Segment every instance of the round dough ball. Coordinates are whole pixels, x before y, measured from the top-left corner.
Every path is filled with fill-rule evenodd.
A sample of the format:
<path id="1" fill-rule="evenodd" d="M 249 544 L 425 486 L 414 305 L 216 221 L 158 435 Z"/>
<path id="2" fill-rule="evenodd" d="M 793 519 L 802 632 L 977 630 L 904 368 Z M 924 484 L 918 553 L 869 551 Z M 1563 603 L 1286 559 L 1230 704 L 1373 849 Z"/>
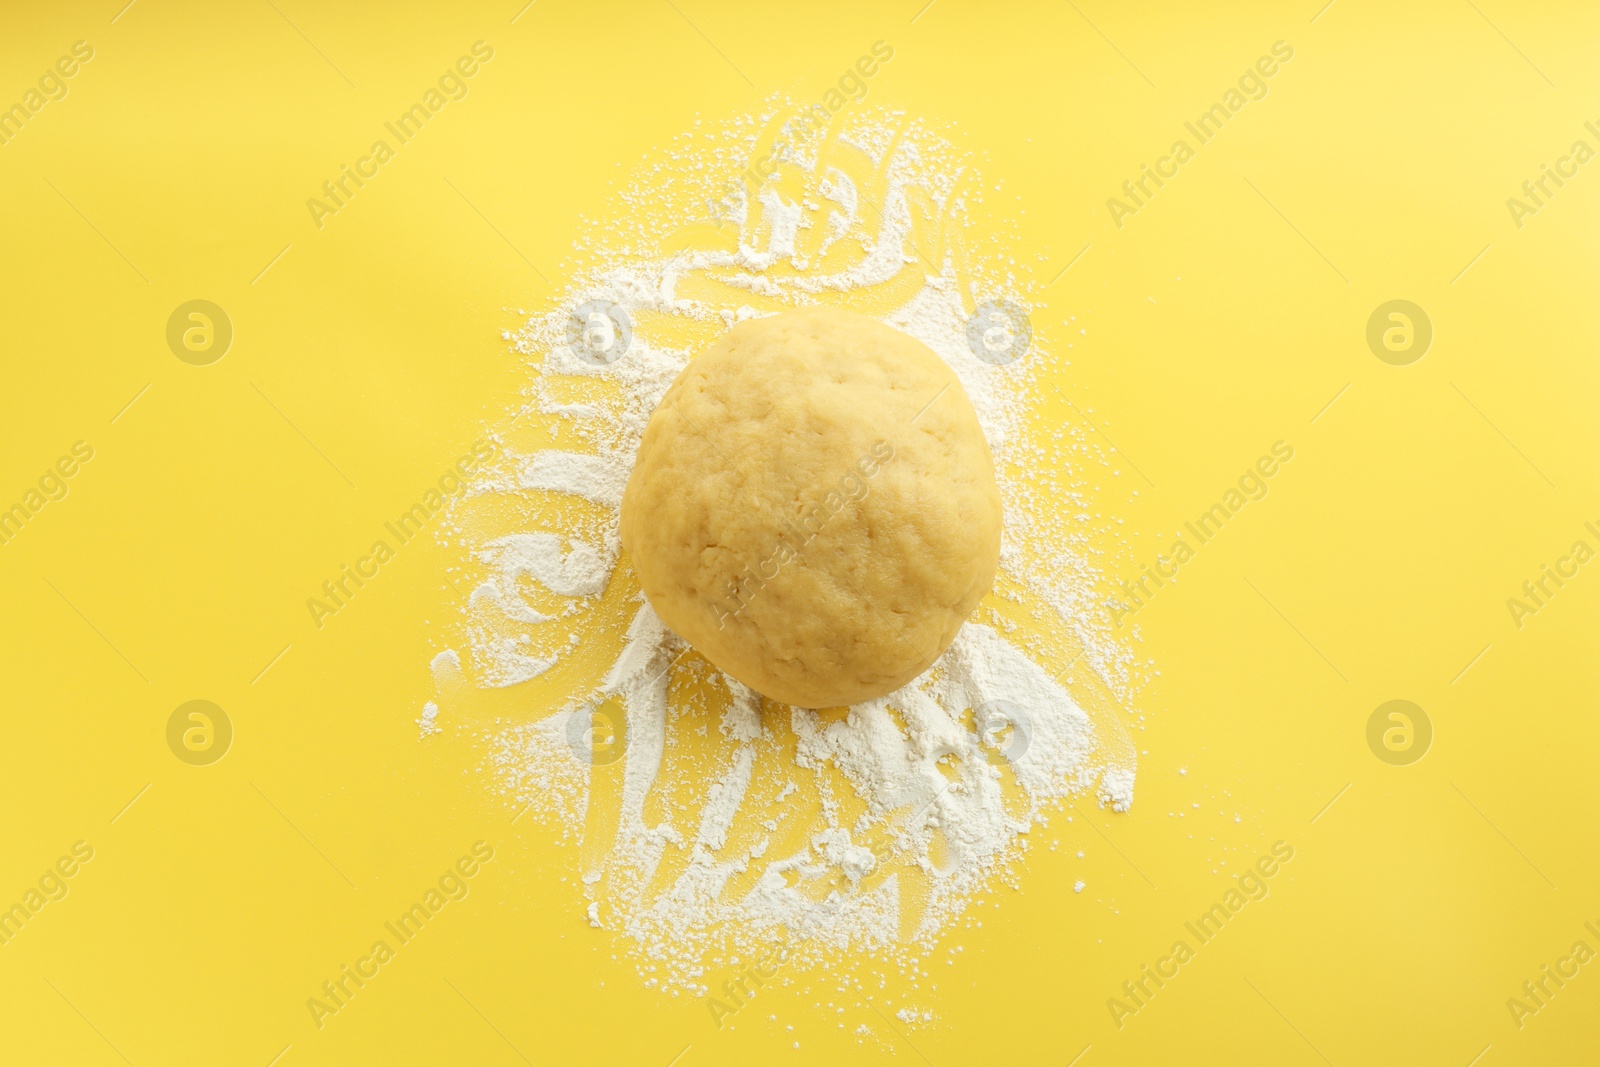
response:
<path id="1" fill-rule="evenodd" d="M 994 580 L 1000 546 L 1001 506 L 991 456 L 974 410 L 954 373 L 931 350 L 910 336 L 860 314 L 821 305 L 740 323 L 681 372 L 648 422 L 622 502 L 621 535 L 651 605 L 666 624 L 729 675 L 774 701 L 813 709 L 849 705 L 890 693 L 922 673 L 941 655 Z"/>

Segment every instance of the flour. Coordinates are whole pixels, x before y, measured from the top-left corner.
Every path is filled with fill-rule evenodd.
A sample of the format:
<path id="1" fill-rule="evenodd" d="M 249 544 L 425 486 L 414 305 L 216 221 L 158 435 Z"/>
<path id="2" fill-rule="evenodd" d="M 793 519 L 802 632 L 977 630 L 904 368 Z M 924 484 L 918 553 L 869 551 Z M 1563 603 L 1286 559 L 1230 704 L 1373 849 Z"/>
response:
<path id="1" fill-rule="evenodd" d="M 550 450 L 538 452 L 530 456 L 518 475 L 519 487 L 573 493 L 609 507 L 619 507 L 630 464 L 619 462 L 616 455 L 588 455 Z M 586 405 L 577 408 L 576 412 L 561 409 L 557 412 L 583 418 L 595 418 L 595 413 Z"/>
<path id="2" fill-rule="evenodd" d="M 417 722 L 420 738 L 424 739 L 436 733 L 442 732 L 441 728 L 437 725 L 438 705 L 431 701 L 424 704 L 421 715 Z"/>
<path id="3" fill-rule="evenodd" d="M 1119 812 L 1133 801 L 1135 756 L 1116 714 L 1084 704 L 1082 677 L 1123 698 L 1130 655 L 1104 625 L 1089 534 L 1070 484 L 1042 492 L 1029 477 L 1076 445 L 1039 443 L 1026 422 L 1039 366 L 1049 364 L 1049 338 L 1036 335 L 1026 360 L 1000 367 L 975 356 L 965 324 L 981 300 L 1028 301 L 999 248 L 986 254 L 971 221 L 983 189 L 969 159 L 923 125 L 896 113 L 856 113 L 813 135 L 785 133 L 794 148 L 761 190 L 727 181 L 764 155 L 784 110 L 773 109 L 686 136 L 621 194 L 620 220 L 595 226 L 569 292 L 510 338 L 532 369 L 527 406 L 507 427 L 503 449 L 451 508 L 477 582 L 462 605 L 470 667 L 434 659 L 435 676 L 466 673 L 478 687 L 508 687 L 541 677 L 586 643 L 606 612 L 630 612 L 623 648 L 601 678 L 574 682 L 575 697 L 493 732 L 488 767 L 510 802 L 577 848 L 588 925 L 617 932 L 649 987 L 706 996 L 717 976 L 777 947 L 789 966 L 825 966 L 842 953 L 870 953 L 921 981 L 918 961 L 996 878 L 1010 877 L 1033 829 L 1082 793 Z M 984 607 L 929 671 L 899 691 L 838 713 L 770 705 L 696 656 L 641 601 L 612 593 L 638 584 L 618 563 L 617 509 L 646 421 L 689 358 L 734 323 L 819 299 L 846 303 L 920 339 L 959 375 L 996 459 L 1005 511 L 998 595 L 1067 643 L 1016 644 L 1017 620 Z M 629 339 L 621 357 L 600 361 L 574 341 L 573 309 L 607 309 L 606 336 Z M 606 714 L 625 739 L 619 767 L 591 764 L 573 745 Z"/>

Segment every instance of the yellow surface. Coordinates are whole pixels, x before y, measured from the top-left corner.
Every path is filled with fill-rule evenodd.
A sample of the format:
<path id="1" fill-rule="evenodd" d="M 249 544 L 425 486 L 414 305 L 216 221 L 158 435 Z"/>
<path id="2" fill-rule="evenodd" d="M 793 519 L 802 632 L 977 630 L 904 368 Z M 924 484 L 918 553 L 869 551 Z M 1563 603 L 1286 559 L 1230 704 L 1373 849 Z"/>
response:
<path id="1" fill-rule="evenodd" d="M 5 230 L 0 495 L 9 506 L 81 440 L 94 455 L 0 552 L 7 689 L 0 898 L 19 901 L 62 856 L 65 888 L 0 949 L 0 1063 L 604 1063 L 897 1062 L 1412 1064 L 1560 1064 L 1592 1059 L 1600 1008 L 1600 968 L 1590 962 L 1519 1026 L 1506 1002 L 1600 928 L 1593 648 L 1600 579 L 1589 564 L 1518 627 L 1505 602 L 1600 524 L 1595 445 L 1599 162 L 1589 162 L 1519 227 L 1505 201 L 1600 126 L 1600 15 L 1580 4 L 1368 4 L 1110 5 L 840 4 L 803 11 L 708 3 L 431 5 L 330 11 L 295 0 L 234 4 L 10 5 L 0 37 L 0 99 L 17 100 L 80 39 L 94 54 L 0 151 Z M 868 98 L 957 125 L 1024 212 L 1016 255 L 1049 281 L 1035 327 L 1087 329 L 1044 403 L 1047 418 L 1090 419 L 1134 463 L 1098 499 L 1132 546 L 1115 558 L 1129 580 L 1279 439 L 1295 457 L 1136 617 L 1155 680 L 1139 695 L 1144 755 L 1133 811 L 1061 825 L 1067 850 L 1035 853 L 952 966 L 935 954 L 934 1023 L 905 1035 L 869 1014 L 823 1012 L 802 988 L 774 989 L 719 1031 L 701 1002 L 646 991 L 609 937 L 582 922 L 571 851 L 507 812 L 477 770 L 482 750 L 467 732 L 418 741 L 414 724 L 447 603 L 443 550 L 419 538 L 319 631 L 303 603 L 513 403 L 524 373 L 498 336 L 559 291 L 562 256 L 611 181 L 695 120 L 746 111 L 773 88 L 817 95 L 878 39 L 897 49 Z M 495 52 L 436 120 L 319 230 L 305 201 L 478 39 Z M 319 1030 L 304 1003 L 481 839 L 495 849 L 454 902 Z M 1106 1005 L 1233 884 L 1229 875 L 1282 840 L 1295 858 L 1120 1029 Z M 1295 56 L 1120 229 L 1106 204 L 1279 39 Z M 1390 699 L 1414 701 L 1433 725 L 1431 750 L 1411 766 L 1382 762 L 1367 745 L 1368 717 Z M 190 366 L 167 348 L 168 317 L 195 298 L 223 307 L 235 334 L 220 362 Z M 1424 308 L 1435 336 L 1421 360 L 1393 366 L 1367 348 L 1368 316 L 1395 298 Z M 197 698 L 222 707 L 235 734 L 220 763 L 182 763 L 166 742 L 173 710 Z M 540 703 L 511 693 L 492 713 L 537 715 Z"/>

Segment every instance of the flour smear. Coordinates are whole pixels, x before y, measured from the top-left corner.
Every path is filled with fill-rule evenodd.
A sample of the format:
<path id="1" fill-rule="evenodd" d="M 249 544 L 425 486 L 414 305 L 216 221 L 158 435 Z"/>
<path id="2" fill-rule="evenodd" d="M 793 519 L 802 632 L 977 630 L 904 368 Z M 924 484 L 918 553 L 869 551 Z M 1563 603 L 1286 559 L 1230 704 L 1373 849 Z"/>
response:
<path id="1" fill-rule="evenodd" d="M 985 302 L 1030 307 L 1029 289 L 1006 254 L 1006 227 L 978 214 L 986 191 L 969 157 L 924 123 L 896 111 L 845 111 L 826 130 L 784 125 L 796 110 L 775 99 L 759 113 L 687 132 L 616 194 L 616 218 L 592 224 L 567 291 L 508 338 L 531 370 L 526 403 L 497 434 L 503 448 L 455 504 L 450 526 L 468 581 L 457 645 L 433 660 L 441 701 L 464 686 L 495 689 L 532 684 L 567 660 L 626 633 L 610 668 L 570 680 L 522 718 L 489 726 L 484 768 L 494 788 L 574 850 L 574 919 L 611 935 L 650 985 L 678 995 L 712 996 L 721 980 L 776 950 L 786 968 L 847 970 L 873 959 L 921 979 L 920 961 L 997 879 L 1021 885 L 1018 864 L 1035 829 L 1085 803 L 1126 811 L 1134 793 L 1134 749 L 1116 706 L 1131 697 L 1131 654 L 1107 625 L 1088 507 L 1073 485 L 1092 449 L 1077 432 L 1027 422 L 1045 372 L 1063 365 L 1067 342 L 1035 334 L 1014 363 L 977 358 L 967 323 Z M 662 625 L 619 560 L 617 508 L 646 420 L 688 359 L 736 322 L 819 301 L 867 312 L 923 341 L 959 374 L 996 458 L 1005 510 L 998 590 L 926 674 L 895 693 L 842 711 L 776 707 L 717 671 Z M 587 759 L 587 730 L 616 729 L 615 763 Z M 771 157 L 779 164 L 758 189 L 747 167 Z M 432 704 L 421 721 L 423 736 L 439 728 Z"/>

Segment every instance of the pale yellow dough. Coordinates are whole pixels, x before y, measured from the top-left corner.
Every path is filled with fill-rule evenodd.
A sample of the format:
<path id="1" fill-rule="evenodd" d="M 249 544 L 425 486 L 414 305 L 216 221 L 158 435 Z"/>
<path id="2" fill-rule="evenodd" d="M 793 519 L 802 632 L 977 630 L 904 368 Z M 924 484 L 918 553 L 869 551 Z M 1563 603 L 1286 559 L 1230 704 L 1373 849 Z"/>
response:
<path id="1" fill-rule="evenodd" d="M 664 623 L 729 675 L 775 701 L 814 709 L 852 704 L 892 692 L 929 668 L 993 584 L 1000 545 L 1001 506 L 992 459 L 973 408 L 954 373 L 922 342 L 870 318 L 834 308 L 812 307 L 739 324 L 682 371 L 649 421 L 621 505 L 621 536 L 650 603 Z"/>

